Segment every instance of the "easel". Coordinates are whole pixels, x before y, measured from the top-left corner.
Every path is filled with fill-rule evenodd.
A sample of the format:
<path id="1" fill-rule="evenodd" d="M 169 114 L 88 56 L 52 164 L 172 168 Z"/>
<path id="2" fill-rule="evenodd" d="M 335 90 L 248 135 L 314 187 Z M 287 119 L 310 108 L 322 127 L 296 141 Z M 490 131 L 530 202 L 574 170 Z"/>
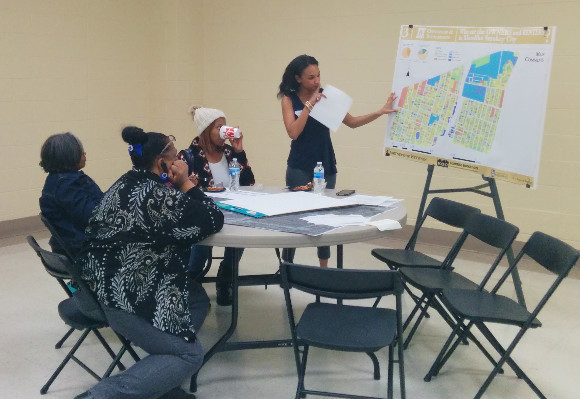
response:
<path id="1" fill-rule="evenodd" d="M 482 175 L 482 179 L 487 182 L 473 187 L 446 189 L 431 190 L 430 186 L 434 169 L 434 164 L 428 164 L 428 172 L 418 213 L 417 220 L 420 220 L 423 215 L 428 194 L 444 193 L 470 192 L 486 196 L 492 198 L 496 212 L 497 217 L 500 219 L 505 220 L 495 180 L 493 177 L 486 177 Z M 518 270 L 515 267 L 512 272 L 512 277 L 518 301 L 522 306 L 526 306 Z M 507 252 L 508 261 L 510 265 L 514 263 L 514 256 L 513 251 L 510 247 Z M 481 190 L 485 188 L 489 188 L 489 192 Z M 412 250 L 414 247 L 414 241 L 411 245 Z"/>

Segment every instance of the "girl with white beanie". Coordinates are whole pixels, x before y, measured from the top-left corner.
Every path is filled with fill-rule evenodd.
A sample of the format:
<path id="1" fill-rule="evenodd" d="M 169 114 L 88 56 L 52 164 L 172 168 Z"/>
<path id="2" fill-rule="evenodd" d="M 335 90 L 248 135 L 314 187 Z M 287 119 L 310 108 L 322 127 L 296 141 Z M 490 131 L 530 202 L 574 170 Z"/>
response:
<path id="1" fill-rule="evenodd" d="M 230 145 L 226 144 L 226 140 L 220 138 L 219 129 L 226 124 L 226 117 L 223 111 L 215 109 L 196 106 L 192 106 L 189 110 L 197 130 L 197 135 L 193 140 L 189 148 L 179 152 L 178 157 L 189 165 L 189 174 L 195 173 L 198 178 L 199 186 L 203 189 L 220 186 L 227 187 L 229 183 L 229 172 L 228 165 L 235 157 L 240 165 L 240 186 L 249 186 L 255 183 L 254 176 L 243 148 L 243 134 L 238 138 L 229 139 Z M 231 305 L 232 299 L 232 284 L 233 248 L 225 248 L 224 257 L 218 270 L 216 288 L 218 305 L 225 306 Z M 189 267 L 191 272 L 195 275 L 200 273 L 206 261 L 211 255 L 211 247 L 195 245 L 192 249 Z"/>

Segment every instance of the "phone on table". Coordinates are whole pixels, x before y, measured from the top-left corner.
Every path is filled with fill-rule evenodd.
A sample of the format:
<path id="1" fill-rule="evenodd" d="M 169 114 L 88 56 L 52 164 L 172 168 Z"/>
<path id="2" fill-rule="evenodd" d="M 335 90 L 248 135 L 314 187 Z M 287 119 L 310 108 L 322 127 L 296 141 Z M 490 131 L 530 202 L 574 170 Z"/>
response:
<path id="1" fill-rule="evenodd" d="M 337 196 L 347 196 L 351 195 L 355 193 L 355 190 L 351 189 L 343 189 L 345 190 L 341 190 L 336 193 Z"/>

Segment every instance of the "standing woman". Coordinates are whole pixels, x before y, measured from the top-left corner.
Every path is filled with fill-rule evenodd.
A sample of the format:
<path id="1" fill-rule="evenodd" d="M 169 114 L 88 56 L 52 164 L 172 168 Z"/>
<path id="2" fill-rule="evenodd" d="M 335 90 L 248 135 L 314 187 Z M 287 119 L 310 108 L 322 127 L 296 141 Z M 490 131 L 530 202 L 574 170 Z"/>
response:
<path id="1" fill-rule="evenodd" d="M 317 162 L 321 161 L 325 172 L 326 188 L 335 189 L 337 171 L 335 155 L 330 136 L 330 129 L 309 116 L 310 112 L 315 105 L 324 95 L 321 91 L 319 63 L 314 57 L 307 55 L 300 55 L 291 61 L 284 72 L 277 97 L 281 99 L 283 121 L 288 135 L 292 141 L 287 162 L 286 179 L 286 185 L 291 187 L 304 185 L 312 181 L 314 168 Z M 382 115 L 397 111 L 391 108 L 396 97 L 392 92 L 385 105 L 375 112 L 359 116 L 353 116 L 347 113 L 342 123 L 351 128 L 355 128 L 368 124 Z M 330 247 L 318 247 L 319 266 L 326 267 L 330 256 Z M 284 259 L 293 262 L 294 250 L 284 249 Z"/>
<path id="2" fill-rule="evenodd" d="M 81 271 L 81 276 L 95 292 L 110 325 L 113 329 L 150 354 L 123 372 L 101 380 L 97 385 L 77 397 L 85 399 L 160 398 L 195 397 L 182 392 L 179 388 L 183 381 L 197 371 L 203 362 L 203 350 L 196 334 L 208 313 L 209 299 L 199 284 L 189 278 L 187 267 L 191 245 L 222 229 L 223 215 L 217 205 L 190 181 L 186 163 L 177 159 L 177 151 L 173 143 L 175 137 L 153 132 L 147 133 L 136 127 L 125 127 L 122 132 L 123 140 L 128 143 L 133 168 L 113 184 L 94 211 L 87 228 L 85 244 L 76 261 Z"/>
<path id="3" fill-rule="evenodd" d="M 194 138 L 189 148 L 179 152 L 178 157 L 187 163 L 189 174 L 196 177 L 202 189 L 219 186 L 229 187 L 229 164 L 235 157 L 240 165 L 240 186 L 250 186 L 256 182 L 243 147 L 243 134 L 238 138 L 229 139 L 230 145 L 226 144 L 226 140 L 220 137 L 220 128 L 226 124 L 226 117 L 223 111 L 216 109 L 192 106 L 189 110 L 199 135 Z M 234 254 L 233 248 L 226 247 L 224 251 L 224 258 L 220 264 L 217 274 L 216 287 L 216 303 L 221 306 L 228 306 L 232 304 L 232 286 Z M 192 247 L 189 269 L 193 276 L 197 275 L 201 272 L 206 261 L 211 255 L 212 247 L 196 245 Z M 238 253 L 241 256 L 243 250 Z"/>

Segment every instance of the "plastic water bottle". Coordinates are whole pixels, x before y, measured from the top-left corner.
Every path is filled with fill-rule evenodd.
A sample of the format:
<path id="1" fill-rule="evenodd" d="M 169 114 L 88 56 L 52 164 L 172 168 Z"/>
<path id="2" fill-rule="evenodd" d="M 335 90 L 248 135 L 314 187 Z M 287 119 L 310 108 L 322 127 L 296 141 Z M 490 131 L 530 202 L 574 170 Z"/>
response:
<path id="1" fill-rule="evenodd" d="M 317 164 L 314 169 L 313 180 L 313 188 L 315 193 L 320 194 L 324 191 L 325 185 L 324 173 L 324 169 L 322 165 L 322 162 L 317 162 Z"/>
<path id="2" fill-rule="evenodd" d="M 233 158 L 229 166 L 229 178 L 230 180 L 229 189 L 234 192 L 239 191 L 240 170 L 240 166 L 237 160 L 237 158 Z"/>

